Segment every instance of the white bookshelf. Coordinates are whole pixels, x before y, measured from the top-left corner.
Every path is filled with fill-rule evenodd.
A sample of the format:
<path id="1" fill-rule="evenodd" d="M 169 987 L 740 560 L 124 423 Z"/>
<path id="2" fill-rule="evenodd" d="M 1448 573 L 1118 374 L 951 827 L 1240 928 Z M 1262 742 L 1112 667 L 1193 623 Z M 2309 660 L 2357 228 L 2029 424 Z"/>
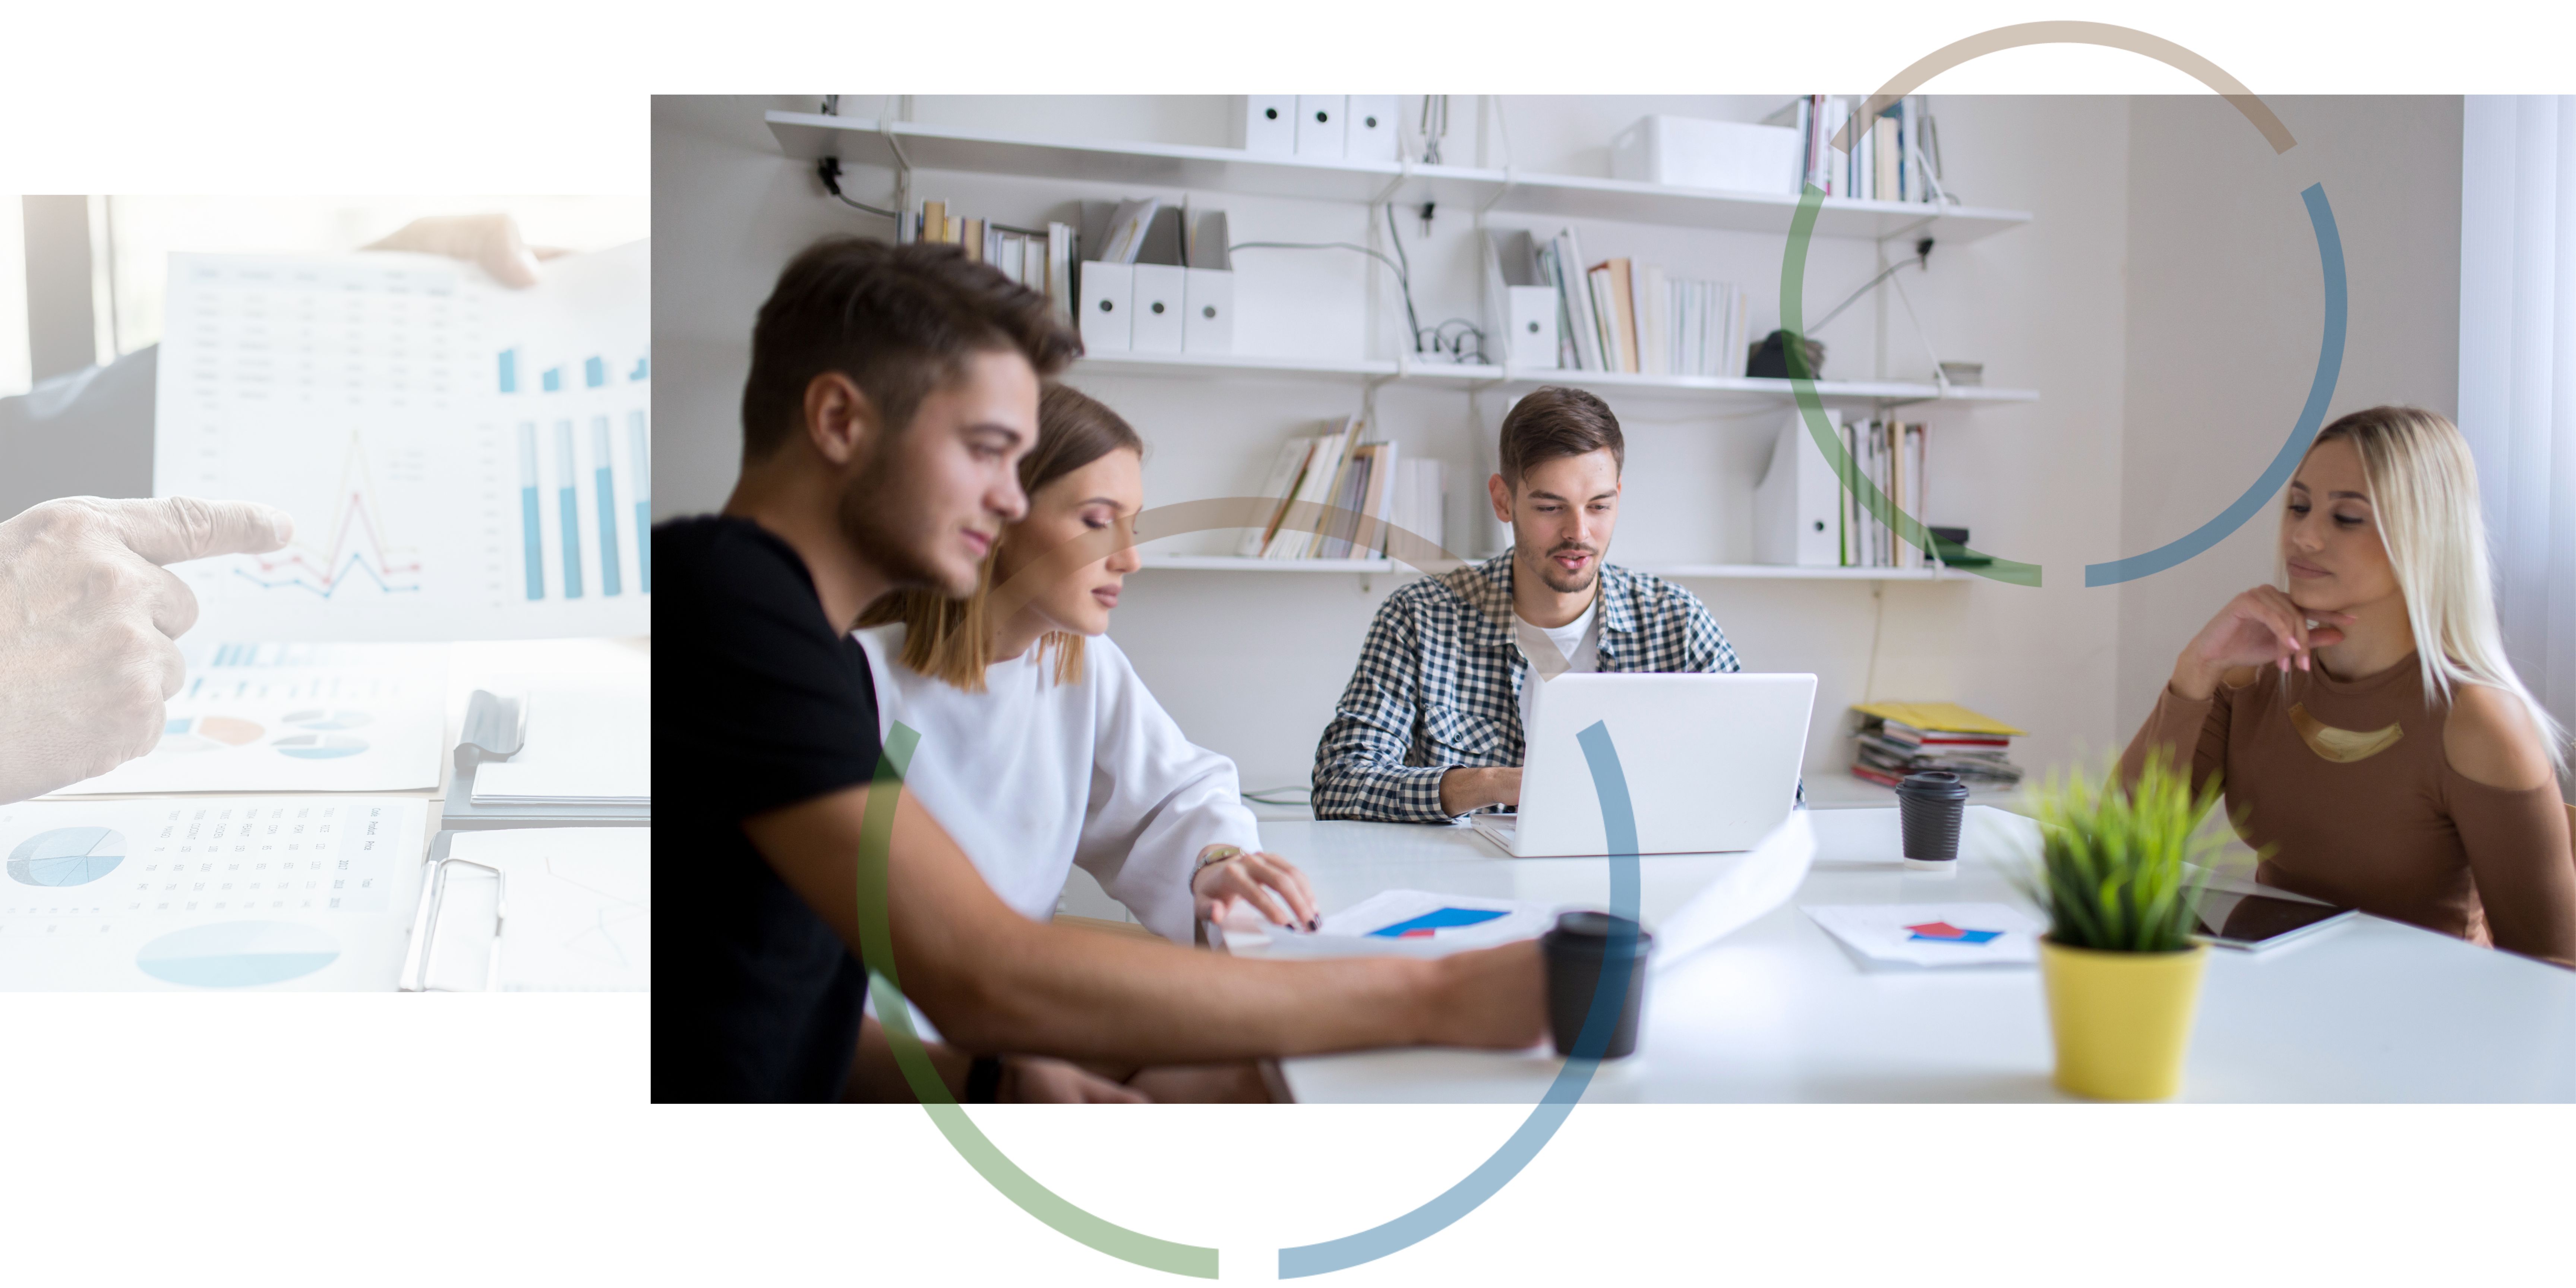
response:
<path id="1" fill-rule="evenodd" d="M 870 118 L 770 111 L 764 121 L 784 156 L 809 162 L 829 156 L 853 165 L 1365 204 L 1434 202 L 1457 209 L 1786 235 L 1800 201 L 1795 196 L 1672 187 L 1606 179 L 1471 167 L 1307 158 L 1197 145 L 1059 138 Z M 1517 391 L 1555 383 L 1589 389 L 1611 400 L 1683 404 L 1729 419 L 1795 405 L 1795 386 L 1782 378 L 1672 376 L 1425 361 L 1415 355 L 1375 358 L 1123 352 L 1086 355 L 1075 362 L 1072 374 L 1209 381 L 1280 380 L 1390 384 L 1472 391 Z M 2011 210 L 1825 198 L 1813 230 L 1818 237 L 1883 240 L 1927 232 L 1949 245 L 1972 241 L 2027 224 L 2030 213 Z M 1831 406 L 1877 410 L 1923 404 L 1959 407 L 2037 403 L 2037 390 L 1871 379 L 1815 381 L 1815 395 Z M 1750 564 L 1640 562 L 1624 566 L 1675 579 L 1969 582 L 1973 571 L 1938 568 L 1820 568 Z M 1144 554 L 1143 572 L 1410 575 L 1418 571 L 1393 559 L 1275 560 L 1214 555 Z"/>
<path id="2" fill-rule="evenodd" d="M 878 119 L 771 110 L 765 122 L 784 155 L 810 161 L 833 155 L 848 163 L 1349 202 L 1434 201 L 1454 208 L 1781 234 L 1788 232 L 1799 201 L 1795 195 L 1684 188 L 1607 179 L 1458 166 L 1315 159 L 1194 145 L 1046 138 Z M 1886 239 L 1927 231 L 1949 245 L 1971 242 L 2030 221 L 2026 211 L 1826 197 L 1819 210 L 1814 233 L 1826 237 Z"/>
<path id="3" fill-rule="evenodd" d="M 1414 571 L 1410 567 L 1385 558 L 1337 559 L 1269 559 L 1235 556 L 1147 554 L 1141 557 L 1143 569 L 1149 571 L 1204 571 L 1270 573 L 1389 573 L 1397 571 Z"/>
<path id="4" fill-rule="evenodd" d="M 1332 379 L 1375 379 L 1404 384 L 1528 387 L 1555 384 L 1682 399 L 1732 407 L 1786 406 L 1795 400 L 1792 381 L 1765 378 L 1668 376 L 1474 364 L 1238 355 L 1109 353 L 1082 357 L 1074 366 L 1075 373 L 1193 377 L 1263 376 Z M 1919 381 L 1816 381 L 1818 397 L 1832 404 L 2030 403 L 2040 398 L 2036 390 L 1977 386 L 1940 386 Z"/>
<path id="5" fill-rule="evenodd" d="M 1690 564 L 1645 562 L 1619 565 L 1638 572 L 1674 579 L 1732 579 L 1858 581 L 1965 581 L 1976 575 L 1965 570 L 1932 568 L 1917 569 L 1842 567 L 1809 567 L 1751 564 Z M 1413 573 L 1421 570 L 1392 559 L 1267 559 L 1236 556 L 1148 554 L 1141 556 L 1142 570 L 1262 573 Z"/>
<path id="6" fill-rule="evenodd" d="M 1641 572 L 1672 579 L 1819 580 L 1838 581 L 1963 581 L 1975 575 L 1965 570 L 1934 568 L 1832 567 L 1750 564 L 1641 563 L 1621 565 Z"/>

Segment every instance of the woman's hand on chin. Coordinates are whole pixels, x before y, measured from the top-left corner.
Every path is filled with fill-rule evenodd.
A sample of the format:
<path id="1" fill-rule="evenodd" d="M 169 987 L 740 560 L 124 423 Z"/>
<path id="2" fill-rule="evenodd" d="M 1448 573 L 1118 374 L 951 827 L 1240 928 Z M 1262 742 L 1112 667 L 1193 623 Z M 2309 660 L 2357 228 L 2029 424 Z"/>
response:
<path id="1" fill-rule="evenodd" d="M 2328 610 L 2302 610 L 2279 588 L 2262 584 L 2233 597 L 2179 654 L 2171 683 L 2176 695 L 2194 701 L 2209 697 L 2224 672 L 2241 667 L 2273 665 L 2286 672 L 2294 665 L 2301 670 L 2310 669 L 2312 650 L 2341 643 L 2345 635 L 2341 628 L 2356 620 L 2350 615 Z"/>

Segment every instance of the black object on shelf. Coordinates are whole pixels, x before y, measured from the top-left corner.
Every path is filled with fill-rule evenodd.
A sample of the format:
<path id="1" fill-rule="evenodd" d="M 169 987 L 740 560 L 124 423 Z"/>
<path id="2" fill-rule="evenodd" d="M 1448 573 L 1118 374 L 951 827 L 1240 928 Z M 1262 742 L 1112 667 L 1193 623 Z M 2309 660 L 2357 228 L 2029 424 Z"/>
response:
<path id="1" fill-rule="evenodd" d="M 1821 379 L 1826 347 L 1820 342 L 1810 338 L 1803 341 L 1807 370 L 1793 373 L 1790 369 L 1787 344 L 1796 337 L 1784 330 L 1774 330 L 1752 349 L 1748 357 L 1747 376 L 1755 378 L 1787 379 L 1795 376 L 1811 379 Z"/>
<path id="2" fill-rule="evenodd" d="M 1927 528 L 1933 539 L 1934 552 L 1942 564 L 1951 567 L 1982 567 L 1992 564 L 1992 557 L 1973 553 L 1968 549 L 1969 529 L 1962 527 L 1948 527 L 1934 526 Z"/>

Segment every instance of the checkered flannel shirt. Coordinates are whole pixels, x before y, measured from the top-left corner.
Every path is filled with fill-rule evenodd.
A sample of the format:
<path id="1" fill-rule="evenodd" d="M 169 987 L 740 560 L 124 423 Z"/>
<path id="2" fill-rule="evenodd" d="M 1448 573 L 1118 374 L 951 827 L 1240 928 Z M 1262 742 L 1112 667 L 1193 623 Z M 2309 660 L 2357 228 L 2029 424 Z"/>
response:
<path id="1" fill-rule="evenodd" d="M 1440 779 L 1452 767 L 1519 766 L 1525 757 L 1518 701 L 1528 667 L 1514 630 L 1512 554 L 1412 582 L 1390 595 L 1373 620 L 1355 671 L 1319 744 L 1312 780 L 1312 807 L 1318 819 L 1445 823 L 1452 819 L 1440 806 Z M 1738 659 L 1706 608 L 1692 593 L 1663 579 L 1604 564 L 1600 572 L 1598 661 L 1600 672 L 1729 673 L 1740 671 Z"/>

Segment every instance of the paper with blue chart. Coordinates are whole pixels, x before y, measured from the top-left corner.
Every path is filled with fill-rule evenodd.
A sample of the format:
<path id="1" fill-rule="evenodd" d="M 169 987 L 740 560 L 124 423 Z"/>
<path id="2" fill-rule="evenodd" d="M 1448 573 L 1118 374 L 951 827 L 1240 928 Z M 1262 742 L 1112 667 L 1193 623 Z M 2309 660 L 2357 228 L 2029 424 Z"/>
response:
<path id="1" fill-rule="evenodd" d="M 1288 956 L 1437 955 L 1536 937 L 1553 925 L 1552 907 L 1523 901 L 1409 890 L 1388 890 L 1323 917 L 1317 932 L 1297 933 L 1267 928 L 1268 954 Z"/>
<path id="2" fill-rule="evenodd" d="M 179 691 L 166 701 L 161 739 L 150 752 L 53 795 L 233 791 L 399 791 L 435 788 L 441 779 L 446 644 L 214 644 L 193 632 L 181 644 L 187 670 Z"/>
<path id="3" fill-rule="evenodd" d="M 408 882 L 417 872 L 427 803 L 424 799 L 343 795 L 32 801 L 0 806 L 0 990 L 392 990 L 407 941 Z"/>
<path id="4" fill-rule="evenodd" d="M 1874 961 L 1929 967 L 1972 965 L 2030 965 L 2037 961 L 2036 940 L 2046 927 L 2027 912 L 1998 902 L 1888 905 L 1808 905 L 1803 909 L 1813 921 L 1857 952 Z"/>
<path id="5" fill-rule="evenodd" d="M 221 639 L 429 640 L 638 635 L 650 633 L 650 243 L 547 262 L 540 286 L 513 291 L 456 259 L 380 252 L 333 256 L 172 255 L 158 377 L 155 494 L 267 501 L 295 515 L 294 543 L 272 554 L 225 556 L 176 566 L 200 600 L 200 631 Z"/>

